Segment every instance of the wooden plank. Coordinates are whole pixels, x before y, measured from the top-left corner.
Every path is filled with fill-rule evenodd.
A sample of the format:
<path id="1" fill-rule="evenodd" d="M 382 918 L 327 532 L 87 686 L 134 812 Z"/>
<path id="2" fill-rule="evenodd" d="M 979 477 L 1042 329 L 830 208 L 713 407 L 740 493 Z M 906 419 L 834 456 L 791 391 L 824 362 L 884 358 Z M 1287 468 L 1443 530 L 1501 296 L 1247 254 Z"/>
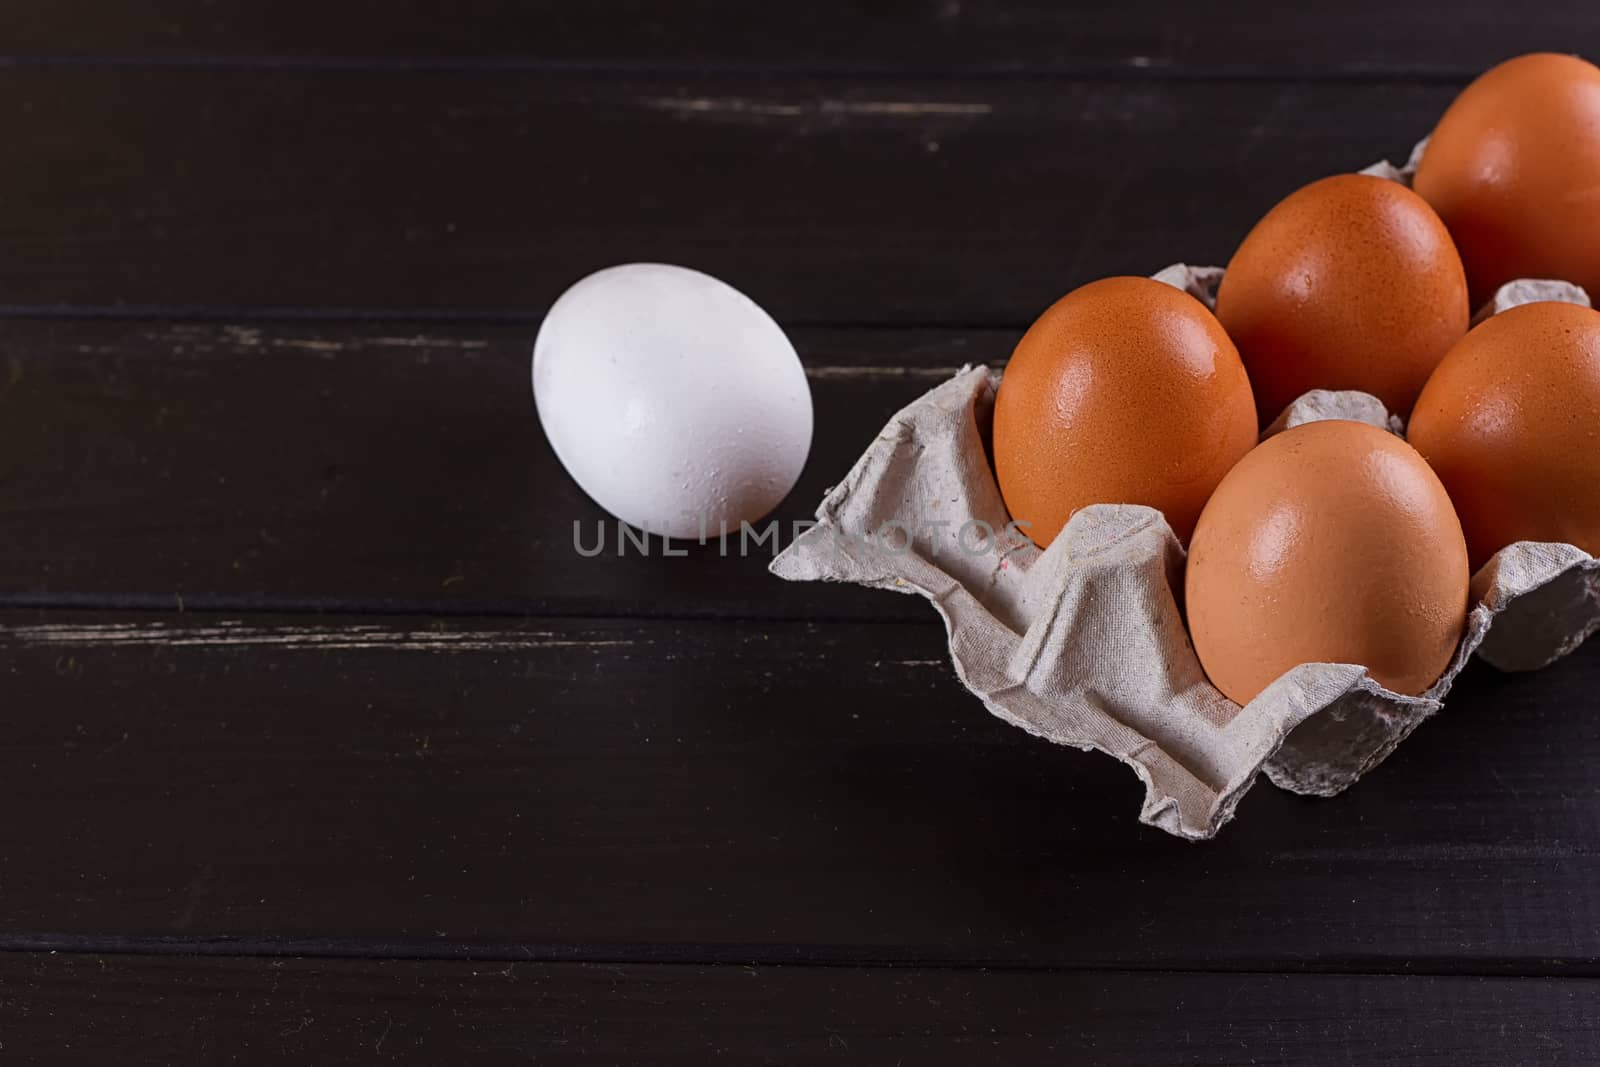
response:
<path id="1" fill-rule="evenodd" d="M 0 628 L 0 862 L 7 872 L 0 949 L 386 955 L 604 962 L 940 963 L 1246 970 L 1541 974 L 1600 974 L 1600 719 L 1594 715 L 1600 643 L 1533 677 L 1469 669 L 1445 711 L 1346 796 L 1317 802 L 1258 785 L 1217 842 L 1191 845 L 1135 824 L 1140 790 L 1131 772 L 1105 757 L 1050 746 L 992 718 L 954 680 L 938 627 L 687 622 L 253 618 L 10 612 Z"/>
<path id="2" fill-rule="evenodd" d="M 656 541 L 646 557 L 566 475 L 539 429 L 529 382 L 532 329 L 522 325 L 173 324 L 132 321 L 12 322 L 0 326 L 0 603 L 150 607 L 411 610 L 434 612 L 653 614 L 807 618 L 866 617 L 936 620 L 924 602 L 852 588 L 781 582 L 765 572 L 778 541 L 677 546 L 670 560 Z M 794 337 L 808 364 L 818 422 L 811 460 L 799 485 L 773 519 L 784 545 L 894 412 L 967 361 L 1003 361 L 1017 335 L 1008 331 L 800 330 Z"/>
<path id="3" fill-rule="evenodd" d="M 1007 972 L 906 968 L 723 967 L 50 955 L 0 955 L 0 995 L 6 1003 L 5 1052 L 17 1062 L 282 1062 L 478 1063 L 482 1062 L 702 1064 L 714 1060 L 778 1064 L 939 1062 L 1189 1065 L 1205 1063 L 1427 1063 L 1452 1065 L 1591 1062 L 1599 1045 L 1600 991 L 1594 981 L 1502 978 Z"/>
<path id="4" fill-rule="evenodd" d="M 149 313 L 221 308 L 393 318 L 415 316 L 536 319 L 566 285 L 600 266 L 649 258 L 700 267 L 740 285 L 788 325 L 890 324 L 1022 327 L 1070 287 L 1109 273 L 1149 273 L 1175 260 L 1224 261 L 1255 219 L 1285 193 L 1314 178 L 1408 153 L 1453 96 L 1448 84 L 1130 83 L 1057 79 L 909 80 L 694 74 L 611 77 L 498 70 L 193 70 L 0 68 L 0 128 L 12 150 L 0 176 L 0 293 L 7 308 Z"/>
<path id="5" fill-rule="evenodd" d="M 1261 0 L 1230 3 L 1225 12 L 1179 0 L 1147 0 L 1118 4 L 1016 0 L 979 4 L 932 0 L 871 4 L 826 0 L 791 9 L 679 0 L 667 8 L 640 0 L 600 0 L 579 5 L 490 0 L 390 0 L 382 4 L 314 4 L 304 0 L 246 0 L 220 5 L 202 0 L 164 0 L 134 8 L 101 0 L 59 0 L 36 11 L 18 6 L 0 11 L 0 37 L 9 56 L 199 60 L 427 60 L 611 67 L 781 67 L 812 70 L 1009 72 L 1018 71 L 1112 72 L 1143 76 L 1288 72 L 1297 77 L 1386 73 L 1439 75 L 1472 72 L 1517 52 L 1555 48 L 1593 51 L 1600 36 L 1600 17 L 1585 0 L 1555 0 L 1531 6 L 1354 0 L 1336 5 L 1287 5 Z"/>

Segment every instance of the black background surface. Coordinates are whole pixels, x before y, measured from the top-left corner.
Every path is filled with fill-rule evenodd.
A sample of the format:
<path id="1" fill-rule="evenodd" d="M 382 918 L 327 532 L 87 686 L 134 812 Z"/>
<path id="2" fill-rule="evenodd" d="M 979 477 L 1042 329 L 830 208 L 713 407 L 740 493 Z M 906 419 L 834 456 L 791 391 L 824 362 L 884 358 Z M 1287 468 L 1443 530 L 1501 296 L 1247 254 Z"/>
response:
<path id="1" fill-rule="evenodd" d="M 1260 785 L 1216 843 L 1190 846 L 1136 824 L 1139 783 L 1114 761 L 1044 744 L 989 717 L 952 675 L 937 618 L 913 598 L 773 580 L 759 558 L 574 558 L 570 524 L 603 517 L 563 473 L 539 431 L 527 385 L 538 319 L 567 283 L 610 262 L 656 258 L 715 272 L 747 291 L 788 325 L 810 375 L 819 431 L 805 475 L 778 517 L 804 518 L 891 414 L 961 363 L 1002 361 L 1034 314 L 1077 283 L 1178 262 L 1223 262 L 1257 215 L 1304 181 L 1405 154 L 1462 85 L 1490 62 L 1534 48 L 1600 53 L 1596 5 L 1061 3 L 356 3 L 68 0 L 0 8 L 0 1054 L 6 1062 L 724 1062 L 1592 1063 L 1600 1046 L 1599 645 L 1532 677 L 1470 668 L 1441 714 L 1344 798 L 1312 802 Z"/>

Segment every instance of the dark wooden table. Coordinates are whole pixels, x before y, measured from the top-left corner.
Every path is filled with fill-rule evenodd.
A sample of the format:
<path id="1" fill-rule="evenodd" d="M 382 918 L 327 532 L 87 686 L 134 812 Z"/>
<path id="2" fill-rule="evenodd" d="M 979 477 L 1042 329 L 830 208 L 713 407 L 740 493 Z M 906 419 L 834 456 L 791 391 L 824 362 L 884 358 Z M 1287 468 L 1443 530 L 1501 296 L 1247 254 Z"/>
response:
<path id="1" fill-rule="evenodd" d="M 570 525 L 601 516 L 556 464 L 533 415 L 527 360 L 540 315 L 567 283 L 611 262 L 655 259 L 701 267 L 744 288 L 791 329 L 815 393 L 818 436 L 803 480 L 778 517 L 805 517 L 891 413 L 963 361 L 1001 359 L 1039 309 L 1091 277 L 1224 259 L 1256 215 L 1305 180 L 1404 154 L 1469 77 L 1500 57 L 1543 47 L 1600 53 L 1600 10 L 1591 0 L 1479 3 L 922 2 L 810 3 L 224 0 L 0 4 L 0 797 L 0 1054 L 6 1062 L 1227 1062 L 1593 1062 L 1600 1053 L 1600 642 L 1535 677 L 1470 669 L 1442 714 L 1346 797 L 1314 802 L 1258 786 L 1219 841 L 1191 846 L 1135 824 L 1139 785 L 1113 761 L 1040 743 L 988 716 L 947 667 L 941 627 L 921 602 L 861 590 L 778 583 L 758 558 L 576 558 Z"/>

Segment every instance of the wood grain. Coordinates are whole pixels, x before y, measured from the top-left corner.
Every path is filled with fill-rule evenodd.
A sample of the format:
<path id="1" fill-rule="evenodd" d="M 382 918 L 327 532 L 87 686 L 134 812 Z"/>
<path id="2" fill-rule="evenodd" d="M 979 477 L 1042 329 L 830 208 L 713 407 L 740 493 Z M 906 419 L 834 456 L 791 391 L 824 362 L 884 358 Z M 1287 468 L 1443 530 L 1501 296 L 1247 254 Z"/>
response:
<path id="1" fill-rule="evenodd" d="M 781 582 L 766 572 L 777 541 L 675 545 L 647 544 L 648 557 L 565 474 L 543 436 L 534 409 L 528 375 L 533 329 L 522 325 L 172 323 L 134 321 L 3 322 L 0 336 L 0 603 L 36 605 L 513 613 L 912 619 L 934 623 L 934 613 L 921 601 L 851 588 Z M 774 518 L 784 545 L 895 411 L 967 362 L 1003 361 L 1016 337 L 1012 332 L 890 330 L 796 330 L 813 391 L 818 431 L 804 477 Z"/>
<path id="2" fill-rule="evenodd" d="M 1377 83 L 1134 83 L 1036 78 L 937 81 L 702 74 L 610 76 L 492 70 L 0 69 L 0 133 L 22 149 L 0 173 L 0 313 L 203 314 L 536 320 L 567 285 L 602 265 L 656 259 L 706 269 L 745 290 L 788 326 L 872 324 L 1023 327 L 1065 291 L 1097 276 L 1151 272 L 1175 261 L 1222 262 L 1262 212 L 1305 181 L 1408 153 L 1453 96 L 1451 86 Z"/>
<path id="3" fill-rule="evenodd" d="M 0 774 L 9 798 L 0 851 L 7 875 L 0 949 L 369 955 L 607 962 L 892 963 L 1534 975 L 1600 974 L 1598 725 L 1592 711 L 1600 644 L 1532 677 L 1469 669 L 1443 713 L 1343 798 L 1315 802 L 1258 785 L 1218 841 L 1197 847 L 1135 824 L 1140 789 L 1132 773 L 1106 757 L 1050 746 L 994 719 L 952 677 L 939 627 L 802 623 L 460 620 L 55 613 L 6 613 L 0 632 Z"/>
<path id="4" fill-rule="evenodd" d="M 963 362 L 999 360 L 1042 307 L 1086 279 L 1223 260 L 1263 210 L 1304 181 L 1407 152 L 1468 77 L 1517 51 L 1600 49 L 1600 12 L 1587 0 L 1528 5 L 1339 4 L 877 0 L 790 5 L 275 0 L 0 5 L 0 525 L 0 1052 L 8 1062 L 1060 1062 L 1593 1062 L 1600 972 L 1600 731 L 1593 714 L 1600 644 L 1530 678 L 1469 669 L 1445 711 L 1346 797 L 1312 802 L 1259 785 L 1219 842 L 1192 847 L 1136 825 L 1138 782 L 1112 760 L 1046 745 L 990 718 L 953 678 L 932 612 L 912 598 L 776 582 L 759 555 L 575 559 L 571 523 L 602 517 L 561 472 L 533 419 L 526 364 L 536 322 L 563 287 L 593 268 L 638 258 L 682 262 L 727 277 L 791 328 L 811 380 L 820 430 L 806 475 L 777 518 L 805 517 L 889 414 Z"/>
<path id="5" fill-rule="evenodd" d="M 1554 0 L 1536 5 L 1458 4 L 1435 0 L 1398 4 L 1372 0 L 1350 0 L 1334 5 L 1245 0 L 1200 7 L 1177 0 L 1143 0 L 1114 4 L 1036 0 L 971 3 L 946 0 L 825 0 L 797 7 L 676 0 L 670 6 L 638 0 L 599 0 L 577 5 L 501 0 L 398 0 L 314 4 L 308 0 L 162 0 L 133 7 L 90 0 L 60 0 L 35 9 L 18 6 L 0 10 L 0 38 L 10 56 L 35 59 L 241 62 L 490 63 L 596 68 L 818 70 L 1010 73 L 1019 71 L 1094 72 L 1134 77 L 1288 75 L 1299 78 L 1383 75 L 1449 77 L 1473 74 L 1501 58 L 1531 50 L 1593 50 L 1600 41 L 1600 17 L 1585 0 Z"/>
<path id="6" fill-rule="evenodd" d="M 891 1064 L 906 1062 L 1042 1064 L 1379 1063 L 1478 1064 L 1590 1062 L 1599 1042 L 1600 992 L 1594 981 L 1411 977 L 1002 972 L 908 968 L 723 967 L 53 955 L 0 955 L 0 993 L 8 1009 L 5 1049 L 12 1061 L 149 1063 L 267 1061 L 420 1063 L 648 1063 Z"/>

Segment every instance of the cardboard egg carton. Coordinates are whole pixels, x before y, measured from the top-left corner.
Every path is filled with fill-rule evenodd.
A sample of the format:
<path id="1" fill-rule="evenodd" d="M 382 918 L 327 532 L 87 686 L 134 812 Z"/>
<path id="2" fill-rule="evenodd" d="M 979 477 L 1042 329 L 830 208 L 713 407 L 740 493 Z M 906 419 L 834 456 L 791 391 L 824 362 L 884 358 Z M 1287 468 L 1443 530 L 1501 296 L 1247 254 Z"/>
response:
<path id="1" fill-rule="evenodd" d="M 1275 785 L 1297 793 L 1329 796 L 1344 790 L 1388 756 L 1415 727 L 1438 710 L 1464 664 L 1474 653 L 1503 670 L 1535 670 L 1570 652 L 1600 627 L 1600 561 L 1572 545 L 1523 542 L 1502 549 L 1474 578 L 1466 633 L 1448 670 L 1420 697 L 1392 693 L 1375 682 L 1360 665 L 1320 663 L 1296 666 L 1241 709 L 1210 685 L 1192 648 L 1174 591 L 1182 588 L 1185 554 L 1161 513 L 1145 506 L 1097 505 L 1077 513 L 1046 551 L 1012 528 L 987 455 L 998 372 L 970 365 L 896 414 L 817 512 L 818 522 L 772 562 L 772 572 L 785 579 L 851 582 L 926 597 L 945 621 L 952 663 L 961 681 L 998 717 L 1046 740 L 1105 753 L 1126 762 L 1146 785 L 1140 820 L 1186 839 L 1214 837 L 1263 770 Z M 1367 393 L 1317 391 L 1298 399 L 1263 435 L 1322 418 L 1356 419 L 1400 433 L 1401 424 Z M 1582 290 L 1562 282 L 1520 281 L 1505 286 L 1482 315 L 1541 298 L 1590 303 Z M 1223 270 L 1176 265 L 1154 275 L 1212 305 Z M 1383 163 L 1367 171 L 1406 182 L 1410 171 Z"/>

